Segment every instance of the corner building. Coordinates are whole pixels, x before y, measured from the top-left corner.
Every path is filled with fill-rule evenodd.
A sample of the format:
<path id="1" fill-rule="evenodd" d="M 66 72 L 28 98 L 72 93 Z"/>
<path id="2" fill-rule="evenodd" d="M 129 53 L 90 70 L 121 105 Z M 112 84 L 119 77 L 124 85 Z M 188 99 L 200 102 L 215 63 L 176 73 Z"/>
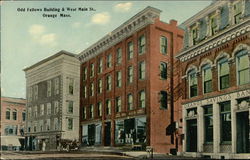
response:
<path id="1" fill-rule="evenodd" d="M 180 121 L 179 112 L 182 113 L 177 106 L 173 104 L 179 102 L 172 97 L 176 85 L 173 80 L 179 75 L 173 73 L 174 55 L 182 48 L 183 30 L 179 29 L 175 20 L 171 20 L 169 24 L 160 21 L 159 17 L 161 11 L 155 8 L 148 7 L 143 10 L 78 55 L 81 62 L 81 66 L 80 119 L 80 134 L 83 145 L 125 146 L 133 146 L 138 145 L 144 146 L 149 145 L 153 147 L 154 151 L 164 153 L 172 151 L 177 151 L 178 140 L 179 136 L 173 132 L 167 135 L 166 128 L 171 125 Z"/>
<path id="2" fill-rule="evenodd" d="M 185 155 L 197 157 L 223 158 L 230 159 L 237 158 L 244 159 L 250 157 L 249 117 L 250 105 L 250 69 L 249 65 L 250 47 L 250 1 L 246 0 L 239 0 L 235 1 L 215 1 L 209 6 L 192 17 L 182 24 L 185 29 L 184 48 L 177 56 L 181 62 L 182 86 L 184 92 L 182 101 L 183 115 L 183 128 L 184 136 L 183 151 Z"/>
<path id="3" fill-rule="evenodd" d="M 79 140 L 79 81 L 80 63 L 75 54 L 63 50 L 30 66 L 24 69 L 26 77 L 26 93 L 27 97 L 26 114 L 26 128 L 25 132 L 26 142 L 26 150 L 40 150 L 44 151 L 51 150 L 61 150 L 61 140 Z"/>

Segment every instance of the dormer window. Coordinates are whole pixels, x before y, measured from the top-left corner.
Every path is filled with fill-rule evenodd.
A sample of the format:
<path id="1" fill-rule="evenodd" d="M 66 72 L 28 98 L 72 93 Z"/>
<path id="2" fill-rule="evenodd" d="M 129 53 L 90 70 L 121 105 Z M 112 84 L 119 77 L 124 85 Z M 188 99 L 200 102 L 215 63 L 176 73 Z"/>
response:
<path id="1" fill-rule="evenodd" d="M 197 25 L 195 26 L 191 29 L 192 42 L 192 45 L 194 45 L 198 43 L 198 26 Z"/>
<path id="2" fill-rule="evenodd" d="M 214 15 L 210 17 L 210 27 L 211 35 L 217 34 L 216 33 L 218 28 L 217 19 L 218 19 L 217 15 Z"/>
<path id="3" fill-rule="evenodd" d="M 233 4 L 233 12 L 234 24 L 238 24 L 240 21 L 242 13 L 242 5 L 241 1 L 238 2 Z"/>

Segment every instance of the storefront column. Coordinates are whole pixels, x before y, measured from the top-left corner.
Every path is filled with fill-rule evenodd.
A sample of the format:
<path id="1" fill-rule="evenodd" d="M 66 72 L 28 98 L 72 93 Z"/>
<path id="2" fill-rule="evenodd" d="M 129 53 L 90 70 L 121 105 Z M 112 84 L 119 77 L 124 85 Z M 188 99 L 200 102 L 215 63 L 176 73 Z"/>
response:
<path id="1" fill-rule="evenodd" d="M 220 107 L 218 103 L 214 103 L 216 104 L 213 104 L 213 149 L 214 153 L 219 153 L 220 151 Z"/>
<path id="2" fill-rule="evenodd" d="M 236 129 L 237 131 L 236 124 L 236 112 L 235 112 L 237 109 L 237 102 L 232 96 L 231 105 L 231 127 L 232 125 L 231 129 L 232 135 L 231 139 L 232 137 L 231 143 L 232 141 L 232 153 L 236 153 L 237 145 L 236 146 L 237 142 L 237 138 Z"/>
<path id="3" fill-rule="evenodd" d="M 197 120 L 198 124 L 197 128 L 198 134 L 197 132 L 198 136 L 198 145 L 197 143 L 198 147 L 198 152 L 203 152 L 204 135 L 204 117 L 203 108 L 201 106 L 197 106 L 197 111 L 198 115 Z"/>
<path id="4" fill-rule="evenodd" d="M 183 142 L 183 152 L 186 152 L 186 146 L 187 142 L 186 144 L 187 137 L 186 126 L 186 119 L 185 118 L 187 114 L 187 110 L 183 107 L 184 108 L 182 113 L 183 121 L 183 129 L 184 139 L 182 140 Z"/>

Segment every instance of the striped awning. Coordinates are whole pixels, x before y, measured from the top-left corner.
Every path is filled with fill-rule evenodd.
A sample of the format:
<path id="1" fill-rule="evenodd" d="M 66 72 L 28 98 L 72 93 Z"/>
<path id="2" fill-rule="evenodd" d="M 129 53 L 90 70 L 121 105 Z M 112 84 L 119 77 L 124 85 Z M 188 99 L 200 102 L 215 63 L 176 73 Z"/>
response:
<path id="1" fill-rule="evenodd" d="M 20 141 L 19 143 L 19 138 L 23 138 L 24 137 L 12 136 L 1 136 L 1 146 L 21 146 Z"/>

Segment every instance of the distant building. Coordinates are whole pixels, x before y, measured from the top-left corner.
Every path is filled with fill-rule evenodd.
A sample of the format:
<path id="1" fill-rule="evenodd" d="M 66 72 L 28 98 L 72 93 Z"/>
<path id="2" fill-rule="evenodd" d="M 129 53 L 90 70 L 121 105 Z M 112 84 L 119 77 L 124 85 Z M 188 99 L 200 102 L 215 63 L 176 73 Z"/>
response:
<path id="1" fill-rule="evenodd" d="M 27 100 L 27 108 L 26 106 L 27 117 L 25 134 L 27 142 L 27 149 L 32 150 L 54 150 L 60 148 L 60 140 L 62 139 L 79 140 L 79 83 L 80 65 L 79 61 L 74 54 L 64 51 L 60 51 L 54 55 L 43 60 L 25 69 L 24 69 L 26 76 Z"/>
<path id="2" fill-rule="evenodd" d="M 83 145 L 125 146 L 126 145 L 137 147 L 149 145 L 157 152 L 168 153 L 177 151 L 180 140 L 179 133 L 174 131 L 179 129 L 177 124 L 180 124 L 182 116 L 178 102 L 178 98 L 174 99 L 173 95 L 176 88 L 178 88 L 178 73 L 173 73 L 173 69 L 175 64 L 174 55 L 182 49 L 183 30 L 179 29 L 175 20 L 171 20 L 169 24 L 164 22 L 160 21 L 160 10 L 152 7 L 147 7 L 117 28 L 78 55 L 81 62 L 80 113 L 81 140 Z"/>
<path id="3" fill-rule="evenodd" d="M 26 100 L 22 98 L 2 97 L 1 98 L 1 145 L 1 149 L 4 150 L 18 150 L 23 149 L 24 145 L 24 138 L 25 116 Z"/>
<path id="4" fill-rule="evenodd" d="M 183 151 L 185 155 L 195 156 L 200 157 L 205 156 L 215 158 L 250 158 L 250 138 L 249 134 L 250 108 L 250 65 L 249 61 L 250 57 L 250 0 L 236 0 L 234 1 L 216 1 L 183 23 L 182 25 L 185 29 L 184 46 L 184 50 L 179 53 L 177 57 L 181 61 L 181 65 L 183 96 L 182 106 L 183 110 L 183 124 L 184 138 Z"/>

